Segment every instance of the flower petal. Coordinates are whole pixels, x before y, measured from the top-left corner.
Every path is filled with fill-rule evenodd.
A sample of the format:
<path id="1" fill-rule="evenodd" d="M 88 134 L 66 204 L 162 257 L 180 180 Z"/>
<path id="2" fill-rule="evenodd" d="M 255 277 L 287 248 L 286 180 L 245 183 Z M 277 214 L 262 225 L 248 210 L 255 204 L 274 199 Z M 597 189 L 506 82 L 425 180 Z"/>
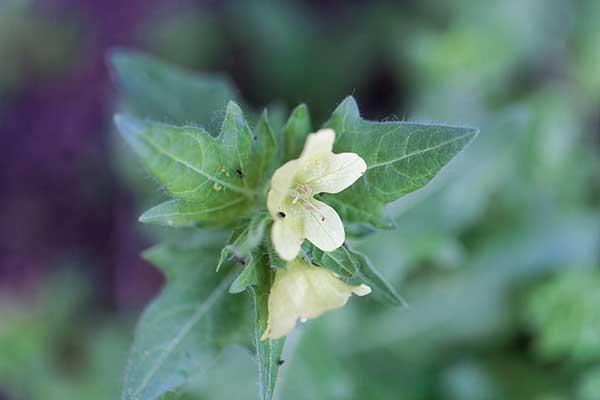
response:
<path id="1" fill-rule="evenodd" d="M 289 194 L 290 188 L 292 187 L 295 176 L 300 165 L 299 160 L 291 160 L 286 163 L 276 170 L 271 179 L 271 187 L 268 194 L 267 203 L 267 208 L 274 219 L 279 212 L 284 212 L 283 208 L 285 207 L 284 203 Z"/>
<path id="2" fill-rule="evenodd" d="M 285 219 L 277 217 L 272 226 L 271 235 L 272 233 L 272 242 L 276 252 L 283 259 L 287 261 L 292 260 L 297 256 L 300 251 L 304 238 L 302 234 L 301 225 L 298 225 L 303 221 L 298 221 L 293 218 L 293 215 L 286 215 Z"/>
<path id="3" fill-rule="evenodd" d="M 304 216 L 304 236 L 317 247 L 322 250 L 327 252 L 335 250 L 343 244 L 345 237 L 344 226 L 338 214 L 333 208 L 326 204 L 312 198 L 307 205 L 302 208 Z"/>
<path id="4" fill-rule="evenodd" d="M 335 138 L 335 132 L 331 129 L 322 129 L 314 133 L 308 135 L 302 152 L 299 159 L 303 162 L 313 158 L 318 158 L 328 154 L 332 153 L 333 145 Z"/>
<path id="5" fill-rule="evenodd" d="M 350 186 L 365 173 L 367 166 L 364 160 L 357 153 L 344 153 L 336 154 L 330 153 L 319 158 L 314 158 L 301 166 L 296 173 L 296 179 L 310 187 L 313 193 L 338 193 Z"/>
<path id="6" fill-rule="evenodd" d="M 269 314 L 267 328 L 261 339 L 277 339 L 290 333 L 298 319 L 303 320 L 316 318 L 327 311 L 339 308 L 345 305 L 352 293 L 362 296 L 370 293 L 370 289 L 367 285 L 351 286 L 341 281 L 331 272 L 325 269 L 309 265 L 298 259 L 288 262 L 287 270 L 277 270 L 274 282 L 269 295 L 268 308 Z"/>

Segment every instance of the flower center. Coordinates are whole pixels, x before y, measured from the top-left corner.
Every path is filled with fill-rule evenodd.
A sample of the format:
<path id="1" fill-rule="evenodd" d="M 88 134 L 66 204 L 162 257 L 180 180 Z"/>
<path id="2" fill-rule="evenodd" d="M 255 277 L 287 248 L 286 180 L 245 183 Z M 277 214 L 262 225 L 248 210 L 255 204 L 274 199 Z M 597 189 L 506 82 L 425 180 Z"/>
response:
<path id="1" fill-rule="evenodd" d="M 292 199 L 292 205 L 298 204 L 318 215 L 322 223 L 325 221 L 325 217 L 315 205 L 311 201 L 313 194 L 313 190 L 306 184 L 301 183 L 297 183 L 290 191 L 290 195 Z"/>
<path id="2" fill-rule="evenodd" d="M 302 205 L 308 203 L 311 198 L 313 193 L 311 188 L 307 185 L 302 183 L 296 183 L 294 187 L 291 190 L 292 204 L 297 204 L 299 201 Z"/>

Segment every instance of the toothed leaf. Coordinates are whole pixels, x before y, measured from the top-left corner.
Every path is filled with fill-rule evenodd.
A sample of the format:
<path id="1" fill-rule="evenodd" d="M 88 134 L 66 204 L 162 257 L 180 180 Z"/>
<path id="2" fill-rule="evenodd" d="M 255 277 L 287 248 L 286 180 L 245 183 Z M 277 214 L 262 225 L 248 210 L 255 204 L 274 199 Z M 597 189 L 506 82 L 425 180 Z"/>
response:
<path id="1" fill-rule="evenodd" d="M 138 324 L 126 371 L 122 396 L 122 400 L 153 400 L 189 382 L 189 376 L 213 365 L 221 349 L 230 344 L 247 343 L 246 334 L 249 328 L 247 314 L 251 312 L 244 296 L 229 296 L 227 291 L 234 277 L 233 271 L 225 270 L 215 274 L 216 248 L 198 243 L 189 246 L 159 245 L 146 251 L 143 256 L 165 271 L 167 281 L 160 295 L 147 307 Z"/>
<path id="2" fill-rule="evenodd" d="M 222 119 L 222 111 L 229 101 L 240 102 L 235 89 L 228 79 L 218 74 L 203 74 L 190 71 L 161 61 L 151 56 L 136 51 L 118 50 L 110 54 L 109 61 L 116 81 L 123 94 L 128 111 L 141 118 L 146 118 L 178 125 L 184 125 L 193 123 L 204 127 L 212 133 L 219 129 Z"/>
<path id="3" fill-rule="evenodd" d="M 399 305 L 405 303 L 390 283 L 377 271 L 368 258 L 364 255 L 351 249 L 345 245 L 331 252 L 323 252 L 311 244 L 305 243 L 304 248 L 308 261 L 319 266 L 327 269 L 337 274 L 345 281 L 350 284 L 357 285 L 363 283 L 370 287 L 373 291 L 373 296 L 382 302 L 393 305 Z"/>
<path id="4" fill-rule="evenodd" d="M 390 229 L 394 225 L 384 216 L 384 208 L 386 204 L 423 187 L 475 137 L 477 130 L 472 128 L 448 126 L 437 124 L 424 124 L 399 121 L 393 122 L 374 122 L 365 120 L 360 116 L 357 104 L 352 97 L 348 97 L 338 106 L 325 126 L 334 129 L 336 133 L 335 152 L 355 152 L 367 162 L 367 169 L 364 176 L 343 192 L 332 195 L 323 195 L 324 199 L 336 209 L 346 223 L 365 223 L 381 229 Z"/>

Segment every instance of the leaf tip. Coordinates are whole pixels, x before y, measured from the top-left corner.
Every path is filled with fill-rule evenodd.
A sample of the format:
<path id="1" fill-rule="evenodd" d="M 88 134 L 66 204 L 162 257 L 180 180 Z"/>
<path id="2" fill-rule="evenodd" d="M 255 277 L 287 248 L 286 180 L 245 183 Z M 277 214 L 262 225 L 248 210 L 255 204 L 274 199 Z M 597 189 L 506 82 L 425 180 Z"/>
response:
<path id="1" fill-rule="evenodd" d="M 121 134 L 126 140 L 131 141 L 135 137 L 140 135 L 145 129 L 145 125 L 140 121 L 132 117 L 121 114 L 116 114 L 114 117 L 114 122 L 118 130 Z"/>
<path id="2" fill-rule="evenodd" d="M 309 111 L 308 107 L 306 103 L 301 103 L 295 107 L 292 111 L 292 115 L 298 118 L 305 118 L 309 116 Z"/>
<path id="3" fill-rule="evenodd" d="M 333 113 L 342 112 L 345 114 L 348 114 L 358 116 L 360 115 L 359 108 L 356 99 L 351 95 L 345 98 L 339 105 Z"/>
<path id="4" fill-rule="evenodd" d="M 118 69 L 122 62 L 127 56 L 127 50 L 122 48 L 116 47 L 114 48 L 110 48 L 106 53 L 106 58 L 107 64 L 113 68 Z"/>
<path id="5" fill-rule="evenodd" d="M 268 124 L 269 117 L 267 108 L 264 108 L 260 115 L 259 124 Z"/>
<path id="6" fill-rule="evenodd" d="M 466 140 L 463 147 L 463 150 L 469 145 L 476 139 L 480 132 L 479 128 L 469 127 L 468 126 L 463 128 L 465 132 L 464 135 L 466 138 Z"/>
<path id="7" fill-rule="evenodd" d="M 143 223 L 151 223 L 152 221 L 152 216 L 150 215 L 150 211 L 152 210 L 148 210 L 138 217 L 138 222 Z"/>
<path id="8" fill-rule="evenodd" d="M 234 114 L 242 114 L 242 111 L 239 105 L 232 100 L 229 100 L 226 107 L 226 113 L 227 115 Z"/>
<path id="9" fill-rule="evenodd" d="M 164 208 L 171 206 L 170 202 L 167 202 L 154 207 L 144 212 L 138 219 L 139 222 L 147 224 L 154 224 L 166 226 L 178 226 L 180 225 L 177 220 L 173 219 L 173 216 L 164 213 Z"/>
<path id="10" fill-rule="evenodd" d="M 471 135 L 473 139 L 477 137 L 480 133 L 480 129 L 478 128 L 469 128 L 471 132 Z"/>

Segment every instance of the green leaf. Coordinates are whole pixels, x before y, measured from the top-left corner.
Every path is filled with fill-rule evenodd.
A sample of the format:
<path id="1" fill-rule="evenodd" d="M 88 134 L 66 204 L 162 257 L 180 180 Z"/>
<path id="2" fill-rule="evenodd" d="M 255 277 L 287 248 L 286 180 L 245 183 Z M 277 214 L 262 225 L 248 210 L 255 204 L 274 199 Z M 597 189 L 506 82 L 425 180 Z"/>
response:
<path id="1" fill-rule="evenodd" d="M 206 197 L 217 197 L 222 201 L 226 198 L 237 198 L 241 195 L 250 196 L 256 193 L 247 187 L 237 173 L 236 169 L 248 162 L 249 147 L 251 139 L 249 131 L 246 138 L 237 138 L 238 130 L 231 129 L 231 124 L 223 124 L 229 129 L 225 131 L 216 140 L 200 128 L 184 126 L 180 127 L 149 121 L 144 121 L 121 115 L 116 115 L 115 122 L 124 139 L 129 143 L 145 165 L 167 190 L 174 197 L 190 201 L 206 201 Z M 230 103 L 229 110 L 236 114 L 237 107 Z"/>
<path id="2" fill-rule="evenodd" d="M 283 129 L 283 142 L 284 160 L 286 161 L 292 159 L 298 158 L 303 148 L 306 137 L 311 131 L 311 121 L 308 108 L 305 104 L 300 104 L 291 113 Z"/>
<path id="3" fill-rule="evenodd" d="M 248 212 L 248 205 L 244 197 L 239 197 L 227 203 L 219 203 L 215 201 L 216 205 L 212 205 L 203 201 L 192 202 L 176 199 L 165 202 L 148 210 L 141 215 L 139 219 L 140 222 L 176 227 L 193 225 L 201 223 L 213 226 L 220 226 L 229 224 L 237 220 Z"/>
<path id="4" fill-rule="evenodd" d="M 600 367 L 598 365 L 586 371 L 580 379 L 577 386 L 577 390 L 578 400 L 594 400 L 600 398 Z"/>
<path id="5" fill-rule="evenodd" d="M 384 216 L 383 211 L 386 204 L 423 187 L 454 157 L 476 136 L 477 130 L 472 128 L 402 122 L 374 122 L 361 119 L 355 99 L 349 96 L 338 107 L 324 126 L 336 130 L 335 152 L 353 152 L 359 154 L 367 164 L 367 170 L 364 176 L 351 186 L 339 194 L 323 196 L 325 201 L 333 206 L 347 223 L 369 224 L 377 228 L 388 229 L 393 227 L 392 222 Z"/>
<path id="6" fill-rule="evenodd" d="M 324 252 L 307 242 L 305 242 L 304 247 L 308 261 L 319 266 L 327 269 L 342 277 L 345 282 L 356 285 L 362 283 L 372 288 L 374 297 L 378 300 L 385 303 L 395 305 L 404 305 L 405 303 L 395 290 L 375 268 L 370 261 L 365 255 L 351 249 L 345 244 L 332 252 Z"/>
<path id="7" fill-rule="evenodd" d="M 273 244 L 271 235 L 267 235 L 267 247 L 268 265 L 273 269 L 278 269 L 287 268 L 287 261 L 280 257 L 275 249 Z"/>
<path id="8" fill-rule="evenodd" d="M 147 222 L 178 226 L 201 222 L 223 225 L 234 223 L 245 216 L 250 207 L 254 207 L 257 197 L 265 183 L 267 173 L 275 151 L 275 142 L 264 113 L 254 134 L 248 125 L 239 107 L 235 103 L 229 102 L 221 133 L 216 139 L 202 129 L 188 126 L 175 126 L 117 115 L 114 120 L 122 135 L 132 147 L 148 170 L 152 173 L 171 195 L 179 200 L 162 204 L 144 214 L 140 220 Z"/>
<path id="9" fill-rule="evenodd" d="M 251 286 L 251 290 L 254 301 L 254 315 L 255 319 L 254 336 L 254 342 L 258 366 L 259 382 L 259 400 L 271 400 L 273 397 L 277 380 L 280 365 L 281 356 L 285 342 L 285 338 L 274 340 L 269 340 L 261 341 L 260 338 L 265 331 L 267 326 L 268 312 L 268 300 L 270 288 L 274 277 L 275 271 L 264 263 L 267 257 L 262 257 L 260 266 L 257 264 L 256 272 L 257 274 L 257 285 Z"/>
<path id="10" fill-rule="evenodd" d="M 141 118 L 147 118 L 179 125 L 194 123 L 206 127 L 210 132 L 215 131 L 219 128 L 223 109 L 230 100 L 239 101 L 236 91 L 230 81 L 223 76 L 215 74 L 202 74 L 194 73 L 160 61 L 152 57 L 139 52 L 123 50 L 112 51 L 109 57 L 109 62 L 112 67 L 114 76 L 120 88 L 123 92 L 129 111 Z"/>
<path id="11" fill-rule="evenodd" d="M 223 248 L 217 267 L 218 271 L 227 261 L 234 260 L 243 266 L 250 263 L 252 259 L 252 252 L 261 244 L 265 234 L 266 227 L 271 218 L 267 212 L 259 212 L 252 217 L 249 221 L 242 224 L 242 226 L 235 230 L 232 234 L 227 245 Z"/>
<path id="12" fill-rule="evenodd" d="M 590 362 L 600 360 L 600 273 L 593 271 L 574 271 L 557 276 L 535 288 L 529 295 L 523 318 L 533 329 L 537 334 L 536 347 L 540 355 L 549 360 L 561 359 L 565 356 L 576 362 Z"/>
<path id="13" fill-rule="evenodd" d="M 255 132 L 254 141 L 255 139 L 257 149 L 255 159 L 251 169 L 256 177 L 257 182 L 267 184 L 267 178 L 270 178 L 275 157 L 277 146 L 274 134 L 269 122 L 267 110 L 265 109 L 262 114 L 254 131 Z M 242 172 L 245 174 L 248 172 Z"/>
<path id="14" fill-rule="evenodd" d="M 158 266 L 166 273 L 167 281 L 161 293 L 144 312 L 138 324 L 126 371 L 122 396 L 123 400 L 152 400 L 187 383 L 190 375 L 201 371 L 214 363 L 220 351 L 224 346 L 234 343 L 244 343 L 249 329 L 246 316 L 251 312 L 243 296 L 231 296 L 226 292 L 234 277 L 233 271 L 214 272 L 217 249 L 200 243 L 188 245 L 158 245 L 146 251 L 143 256 Z"/>
<path id="15" fill-rule="evenodd" d="M 256 262 L 253 257 L 250 262 L 244 266 L 242 271 L 231 285 L 229 289 L 229 293 L 235 294 L 244 292 L 247 288 L 253 285 L 257 284 L 256 266 Z"/>

